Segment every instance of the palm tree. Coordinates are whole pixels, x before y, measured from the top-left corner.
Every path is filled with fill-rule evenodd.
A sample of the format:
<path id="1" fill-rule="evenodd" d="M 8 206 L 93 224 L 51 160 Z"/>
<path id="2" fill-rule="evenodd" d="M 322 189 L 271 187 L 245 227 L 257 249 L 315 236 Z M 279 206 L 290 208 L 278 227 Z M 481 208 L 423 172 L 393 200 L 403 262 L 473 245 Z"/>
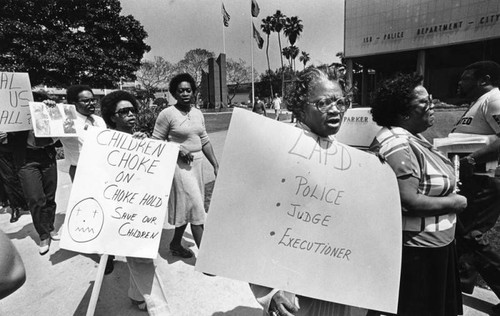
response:
<path id="1" fill-rule="evenodd" d="M 273 25 L 273 21 L 272 16 L 268 16 L 264 19 L 262 19 L 261 29 L 267 36 L 266 54 L 268 67 L 268 71 L 271 72 L 269 56 L 269 41 L 270 35 L 274 30 Z M 270 84 L 271 98 L 272 98 L 274 94 L 273 93 L 272 83 L 270 80 Z"/>
<path id="2" fill-rule="evenodd" d="M 296 16 L 292 16 L 294 17 L 288 17 L 285 19 L 284 28 L 284 33 L 287 37 L 289 41 L 290 45 L 294 45 L 298 37 L 299 37 L 303 30 L 302 20 L 301 20 Z"/>
<path id="3" fill-rule="evenodd" d="M 293 62 L 293 69 L 295 72 L 295 60 L 298 55 L 300 51 L 298 47 L 293 45 L 292 45 L 288 48 L 290 48 L 290 57 Z"/>
<path id="4" fill-rule="evenodd" d="M 290 68 L 291 68 L 292 64 L 291 66 L 291 56 L 292 52 L 291 50 L 291 46 L 287 47 L 286 47 L 282 49 L 282 55 L 288 60 Z"/>
<path id="5" fill-rule="evenodd" d="M 271 17 L 271 22 L 273 30 L 273 31 L 278 33 L 278 39 L 280 52 L 282 51 L 281 41 L 280 37 L 280 33 L 284 26 L 286 16 L 282 14 L 280 10 L 277 10 L 275 14 Z M 280 53 L 281 62 L 281 67 L 283 68 L 284 67 L 283 63 L 283 59 Z"/>
<path id="6" fill-rule="evenodd" d="M 284 79 L 284 75 L 283 71 L 284 67 L 283 63 L 282 48 L 281 44 L 280 33 L 284 26 L 286 16 L 282 14 L 280 10 L 277 10 L 275 14 L 272 17 L 272 25 L 274 32 L 278 32 L 278 40 L 280 52 L 280 57 L 282 73 L 281 75 L 282 79 L 282 95 L 284 92 L 284 84 L 285 86 Z"/>
<path id="7" fill-rule="evenodd" d="M 309 55 L 310 54 L 304 51 L 302 51 L 301 54 L 300 58 L 299 56 L 299 61 L 303 63 L 304 67 L 305 70 L 306 65 L 310 60 L 311 59 Z"/>

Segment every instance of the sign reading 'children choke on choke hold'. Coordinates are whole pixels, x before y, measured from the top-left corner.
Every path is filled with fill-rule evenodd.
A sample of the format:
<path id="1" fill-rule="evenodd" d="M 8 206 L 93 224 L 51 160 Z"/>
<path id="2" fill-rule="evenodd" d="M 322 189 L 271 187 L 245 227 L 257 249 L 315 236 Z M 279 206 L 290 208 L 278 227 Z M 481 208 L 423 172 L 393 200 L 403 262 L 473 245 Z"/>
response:
<path id="1" fill-rule="evenodd" d="M 319 138 L 311 133 L 235 108 L 225 143 L 224 153 L 212 198 L 196 269 L 205 272 L 275 288 L 318 299 L 389 312 L 396 312 L 398 296 L 401 256 L 401 216 L 399 194 L 395 176 L 389 165 L 381 163 L 377 157 L 329 139 Z"/>
<path id="2" fill-rule="evenodd" d="M 28 130 L 32 129 L 29 106 L 29 102 L 34 100 L 31 91 L 31 86 L 28 73 L 18 73 L 0 72 L 0 131 L 9 132 Z"/>
<path id="3" fill-rule="evenodd" d="M 178 155 L 178 145 L 151 139 L 137 139 L 128 134 L 112 130 L 95 128 L 87 131 L 68 205 L 60 244 L 62 248 L 84 253 L 94 253 L 149 258 L 156 258 L 167 208 L 167 204 Z"/>

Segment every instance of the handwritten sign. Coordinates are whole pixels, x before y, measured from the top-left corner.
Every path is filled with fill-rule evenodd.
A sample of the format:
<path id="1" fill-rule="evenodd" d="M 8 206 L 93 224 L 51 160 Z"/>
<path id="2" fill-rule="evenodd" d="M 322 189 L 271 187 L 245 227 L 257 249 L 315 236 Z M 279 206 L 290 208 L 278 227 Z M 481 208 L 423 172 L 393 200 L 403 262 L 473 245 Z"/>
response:
<path id="1" fill-rule="evenodd" d="M 370 112 L 371 108 L 352 108 L 347 110 L 343 118 L 342 126 L 336 137 L 338 141 L 353 147 L 364 150 L 368 149 L 377 133 L 381 128 L 373 120 Z"/>
<path id="2" fill-rule="evenodd" d="M 30 81 L 27 73 L 18 73 L 0 72 L 0 131 L 7 132 L 19 131 L 32 129 L 29 107 L 29 102 L 33 100 Z"/>
<path id="3" fill-rule="evenodd" d="M 156 258 L 178 153 L 178 145 L 150 139 L 138 140 L 127 134 L 112 130 L 93 129 L 88 131 L 81 153 L 74 183 L 72 188 L 61 239 L 61 248 L 86 253 L 95 253 L 148 258 Z"/>
<path id="4" fill-rule="evenodd" d="M 55 106 L 48 106 L 42 102 L 29 102 L 29 106 L 33 123 L 34 132 L 36 137 L 76 137 L 77 135 L 75 127 L 75 122 L 78 122 L 77 119 L 76 109 L 74 105 L 70 104 L 58 104 Z"/>
<path id="5" fill-rule="evenodd" d="M 396 178 L 388 165 L 382 164 L 377 157 L 339 143 L 243 110 L 235 109 L 227 136 L 219 174 L 215 185 L 204 233 L 203 241 L 196 264 L 196 270 L 280 289 L 314 298 L 383 311 L 396 312 L 398 296 L 401 256 L 401 209 Z"/>

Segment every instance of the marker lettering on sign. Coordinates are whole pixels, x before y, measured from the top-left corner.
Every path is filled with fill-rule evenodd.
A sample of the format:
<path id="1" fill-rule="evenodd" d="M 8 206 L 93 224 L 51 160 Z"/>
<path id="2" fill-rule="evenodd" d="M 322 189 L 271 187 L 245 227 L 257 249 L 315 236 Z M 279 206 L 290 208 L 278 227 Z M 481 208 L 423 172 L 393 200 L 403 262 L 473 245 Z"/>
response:
<path id="1" fill-rule="evenodd" d="M 97 140 L 98 144 L 128 151 L 138 152 L 149 156 L 153 156 L 160 157 L 165 149 L 166 145 L 165 143 L 159 142 L 149 139 L 141 139 L 133 138 L 128 135 L 111 130 L 104 130 L 97 135 Z"/>
<path id="2" fill-rule="evenodd" d="M 115 214 L 111 216 L 114 219 L 123 219 L 129 221 L 134 221 L 137 215 L 137 213 L 133 213 L 121 212 L 123 209 L 122 207 L 118 207 L 114 209 Z"/>
<path id="3" fill-rule="evenodd" d="M 115 181 L 118 182 L 123 182 L 130 183 L 130 182 L 133 178 L 135 174 L 128 173 L 123 171 L 120 171 L 116 177 L 115 176 Z"/>
<path id="4" fill-rule="evenodd" d="M 10 90 L 21 89 L 21 87 L 18 87 L 13 84 L 15 75 L 15 73 L 5 73 L 1 72 L 0 75 L 0 89 L 4 90 L 8 89 Z"/>
<path id="5" fill-rule="evenodd" d="M 120 227 L 118 232 L 120 236 L 133 237 L 133 238 L 146 239 L 154 239 L 158 236 L 159 232 L 153 232 L 145 230 L 141 230 L 130 226 L 133 225 L 129 222 L 127 222 L 120 226 Z"/>
<path id="6" fill-rule="evenodd" d="M 20 112 L 18 111 L 12 111 L 2 110 L 0 116 L 0 125 L 5 125 L 22 124 L 21 120 L 20 119 Z"/>
<path id="7" fill-rule="evenodd" d="M 306 239 L 296 237 L 291 235 L 292 228 L 290 227 L 286 229 L 278 243 L 278 245 L 295 249 L 305 251 L 330 257 L 350 261 L 350 256 L 353 252 L 349 249 L 344 247 L 336 247 L 332 246 L 327 242 L 310 241 Z"/>
<path id="8" fill-rule="evenodd" d="M 131 171 L 141 171 L 152 174 L 155 168 L 158 167 L 159 160 L 153 159 L 128 152 L 122 152 L 119 150 L 112 150 L 108 155 L 107 162 L 112 166 L 130 170 Z"/>
<path id="9" fill-rule="evenodd" d="M 331 215 L 324 215 L 320 213 L 316 212 L 316 213 L 298 209 L 301 205 L 297 204 L 291 204 L 292 208 L 292 209 L 287 212 L 286 214 L 291 217 L 307 223 L 318 224 L 327 227 L 330 221 L 331 217 Z"/>
<path id="10" fill-rule="evenodd" d="M 343 145 L 327 138 L 315 137 L 315 142 L 310 142 L 310 139 L 304 133 L 300 133 L 292 147 L 288 152 L 289 154 L 294 155 L 306 160 L 315 161 L 320 164 L 324 165 L 328 165 L 338 170 L 348 170 L 351 166 L 351 157 L 347 148 Z"/>
<path id="11" fill-rule="evenodd" d="M 145 193 L 141 200 L 140 199 L 139 205 L 144 205 L 151 206 L 156 208 L 161 206 L 163 201 L 162 202 L 162 198 L 151 194 Z"/>
<path id="12" fill-rule="evenodd" d="M 112 200 L 119 202 L 123 202 L 131 204 L 134 203 L 134 199 L 135 199 L 138 193 L 134 192 L 131 192 L 127 190 L 121 189 L 115 184 L 111 184 L 106 187 L 103 192 L 103 196 L 105 199 Z"/>
<path id="13" fill-rule="evenodd" d="M 340 201 L 345 191 L 332 187 L 321 186 L 317 184 L 309 184 L 309 180 L 303 176 L 296 176 L 295 178 L 297 181 L 297 188 L 295 194 L 297 196 L 307 197 L 313 199 L 325 202 L 331 204 L 340 205 Z"/>

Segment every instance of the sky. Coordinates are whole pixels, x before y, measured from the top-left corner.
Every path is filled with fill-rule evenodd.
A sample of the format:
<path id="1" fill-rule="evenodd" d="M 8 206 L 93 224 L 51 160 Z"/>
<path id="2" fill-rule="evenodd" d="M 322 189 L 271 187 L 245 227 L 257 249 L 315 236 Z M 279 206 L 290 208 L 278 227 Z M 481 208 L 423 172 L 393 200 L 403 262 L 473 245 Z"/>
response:
<path id="1" fill-rule="evenodd" d="M 252 18 L 250 12 L 251 0 L 224 0 L 224 5 L 230 16 L 229 27 L 224 28 L 226 52 L 226 58 L 235 60 L 244 59 L 251 66 L 251 41 L 254 41 L 254 67 L 259 74 L 267 69 L 265 46 L 260 50 L 251 35 L 251 19 L 266 42 L 266 35 L 259 29 L 263 19 L 279 10 L 286 16 L 298 16 L 305 28 L 295 45 L 302 51 L 306 51 L 311 57 L 310 63 L 316 64 L 338 62 L 335 54 L 343 50 L 344 10 L 344 0 L 257 0 L 261 11 L 257 18 Z M 122 15 L 133 15 L 144 27 L 148 34 L 146 41 L 152 50 L 144 55 L 144 59 L 152 60 L 156 56 L 160 56 L 173 63 L 180 61 L 188 50 L 202 47 L 217 54 L 223 53 L 223 27 L 220 0 L 120 0 L 122 7 Z M 279 47 L 276 33 L 271 33 L 269 50 L 271 69 L 280 68 Z M 290 45 L 281 33 L 282 47 Z M 300 70 L 303 66 L 297 57 L 295 66 Z"/>

